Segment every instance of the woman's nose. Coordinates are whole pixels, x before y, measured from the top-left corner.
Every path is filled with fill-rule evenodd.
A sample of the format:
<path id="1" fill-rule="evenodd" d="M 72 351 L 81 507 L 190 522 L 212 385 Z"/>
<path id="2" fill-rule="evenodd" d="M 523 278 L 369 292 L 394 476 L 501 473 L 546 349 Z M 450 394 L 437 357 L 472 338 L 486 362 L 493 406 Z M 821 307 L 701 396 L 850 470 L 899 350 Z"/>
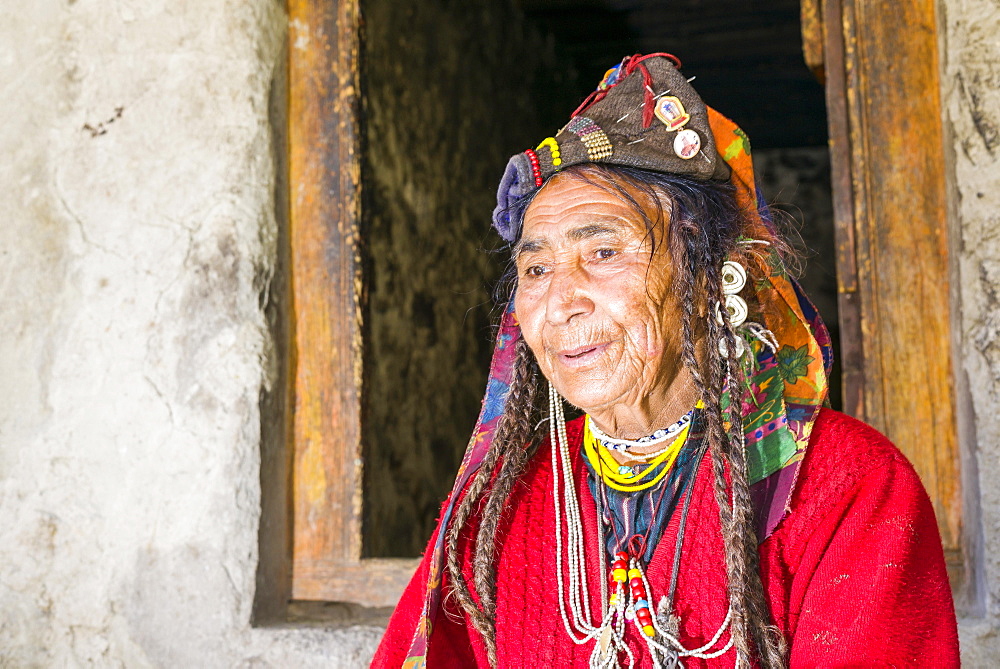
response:
<path id="1" fill-rule="evenodd" d="M 585 272 L 578 266 L 566 266 L 556 268 L 549 283 L 547 296 L 546 315 L 548 322 L 557 325 L 568 323 L 575 317 L 593 312 L 594 304 L 590 297 Z"/>

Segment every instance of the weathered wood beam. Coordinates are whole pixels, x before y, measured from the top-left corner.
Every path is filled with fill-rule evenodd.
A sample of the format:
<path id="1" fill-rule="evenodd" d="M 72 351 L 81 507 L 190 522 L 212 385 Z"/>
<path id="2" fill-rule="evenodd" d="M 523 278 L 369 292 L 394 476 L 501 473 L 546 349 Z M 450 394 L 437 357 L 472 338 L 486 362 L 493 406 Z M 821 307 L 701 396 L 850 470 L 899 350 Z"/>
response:
<path id="1" fill-rule="evenodd" d="M 935 8 L 934 0 L 907 0 L 889 5 L 858 0 L 825 0 L 826 47 L 825 52 L 838 253 L 842 352 L 845 376 L 845 409 L 885 432 L 913 462 L 933 502 L 955 589 L 965 584 L 958 444 L 951 341 L 950 279 L 945 171 Z"/>
<path id="2" fill-rule="evenodd" d="M 360 62 L 361 22 L 359 0 L 289 0 L 289 144 L 290 236 L 293 300 L 292 308 L 294 397 L 292 431 L 294 454 L 292 500 L 294 529 L 292 591 L 293 599 L 353 602 L 368 606 L 390 606 L 398 597 L 414 566 L 412 560 L 362 560 L 362 466 L 361 451 L 363 328 L 365 289 L 362 280 L 360 110 Z"/>

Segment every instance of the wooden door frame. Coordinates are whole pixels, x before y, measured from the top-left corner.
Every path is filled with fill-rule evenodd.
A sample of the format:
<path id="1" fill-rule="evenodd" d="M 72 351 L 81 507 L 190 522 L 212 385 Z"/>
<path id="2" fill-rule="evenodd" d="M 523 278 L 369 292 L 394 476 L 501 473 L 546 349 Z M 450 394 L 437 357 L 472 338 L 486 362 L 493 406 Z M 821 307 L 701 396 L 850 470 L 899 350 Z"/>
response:
<path id="1" fill-rule="evenodd" d="M 289 0 L 289 166 L 294 338 L 293 492 L 292 599 L 346 602 L 372 607 L 394 606 L 418 561 L 414 559 L 362 559 L 362 436 L 365 287 L 362 277 L 361 189 L 361 74 L 360 59 L 362 32 L 360 0 Z"/>
<path id="2" fill-rule="evenodd" d="M 935 508 L 953 589 L 961 600 L 970 590 L 969 550 L 963 526 L 960 461 L 952 327 L 949 213 L 944 125 L 942 112 L 937 13 L 935 0 L 903 0 L 897 3 L 874 3 L 863 0 L 802 0 L 803 50 L 808 64 L 826 84 L 837 258 L 844 411 L 870 423 L 891 438 L 916 467 Z"/>

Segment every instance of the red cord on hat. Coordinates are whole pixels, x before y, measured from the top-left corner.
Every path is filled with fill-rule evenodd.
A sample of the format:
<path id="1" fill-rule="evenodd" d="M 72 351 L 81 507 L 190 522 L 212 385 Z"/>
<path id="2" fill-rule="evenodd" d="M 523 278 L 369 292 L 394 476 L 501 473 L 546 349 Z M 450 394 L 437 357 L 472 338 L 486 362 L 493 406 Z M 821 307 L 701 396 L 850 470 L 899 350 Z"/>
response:
<path id="1" fill-rule="evenodd" d="M 596 90 L 590 93 L 585 99 L 571 115 L 571 119 L 576 117 L 588 108 L 593 104 L 603 99 L 612 87 L 602 90 Z"/>
<path id="2" fill-rule="evenodd" d="M 658 52 L 650 54 L 644 55 L 635 54 L 630 61 L 634 65 L 636 65 L 647 59 L 655 57 L 663 57 L 672 61 L 676 69 L 681 69 L 682 65 L 678 57 L 672 54 L 664 52 Z"/>
<path id="3" fill-rule="evenodd" d="M 636 54 L 629 59 L 626 65 L 626 73 L 631 74 L 637 66 L 642 72 L 644 85 L 643 120 L 643 129 L 648 128 L 652 122 L 655 111 L 655 97 L 652 87 L 652 78 L 647 69 L 642 63 L 649 58 L 662 57 L 672 61 L 675 67 L 679 70 L 681 66 L 681 60 L 672 54 L 660 52 L 644 55 Z"/>
<path id="4" fill-rule="evenodd" d="M 625 68 L 626 75 L 632 74 L 637 66 L 643 73 L 644 88 L 643 117 L 643 128 L 649 128 L 655 112 L 655 101 L 652 89 L 652 78 L 647 68 L 641 63 L 649 58 L 664 57 L 671 61 L 678 70 L 681 68 L 681 60 L 672 54 L 664 52 L 659 52 L 644 55 L 636 54 L 623 60 L 621 67 Z M 575 118 L 592 105 L 602 100 L 616 83 L 604 89 L 591 92 L 572 114 L 570 118 Z"/>

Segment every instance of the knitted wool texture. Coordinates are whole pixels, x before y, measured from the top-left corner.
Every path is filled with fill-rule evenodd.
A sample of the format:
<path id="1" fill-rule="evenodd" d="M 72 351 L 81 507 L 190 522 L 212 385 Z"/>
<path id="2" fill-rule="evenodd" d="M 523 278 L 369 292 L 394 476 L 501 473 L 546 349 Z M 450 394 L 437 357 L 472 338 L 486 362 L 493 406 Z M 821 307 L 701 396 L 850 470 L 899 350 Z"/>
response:
<path id="1" fill-rule="evenodd" d="M 957 627 L 939 535 L 930 502 L 912 466 L 887 439 L 868 426 L 842 414 L 824 408 L 816 424 L 787 516 L 760 547 L 762 577 L 774 619 L 788 642 L 790 667 L 871 666 L 959 667 Z M 554 525 L 549 448 L 540 447 L 512 498 L 501 524 L 497 589 L 497 650 L 499 667 L 586 667 L 593 643 L 575 646 L 564 631 L 556 602 Z M 675 613 L 681 617 L 681 640 L 689 647 L 699 646 L 713 635 L 727 612 L 725 567 L 717 506 L 712 492 L 710 464 L 706 460 L 697 476 L 683 552 Z M 452 601 L 434 619 L 428 668 L 488 667 L 484 645 Z M 371 666 L 401 667 L 420 614 L 427 566 L 426 556 L 400 601 Z M 579 457 L 582 420 L 567 425 L 590 562 L 596 564 L 595 505 L 587 487 L 583 462 Z M 679 518 L 672 518 L 646 571 L 656 598 L 667 589 Z M 685 667 L 734 666 L 735 650 L 714 660 L 685 659 Z M 465 573 L 472 578 L 470 539 L 477 529 L 473 523 L 460 544 Z M 627 639 L 642 667 L 649 667 L 649 658 L 631 625 Z M 593 610 L 599 610 L 599 573 L 589 574 Z"/>

